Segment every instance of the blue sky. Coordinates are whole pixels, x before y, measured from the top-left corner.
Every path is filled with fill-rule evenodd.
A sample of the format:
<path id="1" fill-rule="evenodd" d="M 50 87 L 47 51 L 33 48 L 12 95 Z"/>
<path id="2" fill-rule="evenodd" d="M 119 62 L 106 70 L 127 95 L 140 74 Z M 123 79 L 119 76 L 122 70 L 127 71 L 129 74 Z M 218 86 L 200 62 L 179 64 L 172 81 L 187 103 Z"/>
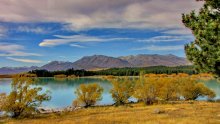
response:
<path id="1" fill-rule="evenodd" d="M 0 67 L 9 66 L 13 67 L 28 66 L 40 66 L 54 60 L 63 61 L 76 61 L 82 57 L 97 54 L 112 56 L 116 57 L 121 56 L 141 54 L 173 54 L 178 56 L 185 57 L 183 45 L 194 39 L 190 30 L 185 28 L 181 22 L 181 14 L 190 12 L 192 10 L 198 10 L 203 3 L 190 0 L 121 0 L 64 0 L 60 1 L 56 0 L 2 0 L 0 7 Z"/>

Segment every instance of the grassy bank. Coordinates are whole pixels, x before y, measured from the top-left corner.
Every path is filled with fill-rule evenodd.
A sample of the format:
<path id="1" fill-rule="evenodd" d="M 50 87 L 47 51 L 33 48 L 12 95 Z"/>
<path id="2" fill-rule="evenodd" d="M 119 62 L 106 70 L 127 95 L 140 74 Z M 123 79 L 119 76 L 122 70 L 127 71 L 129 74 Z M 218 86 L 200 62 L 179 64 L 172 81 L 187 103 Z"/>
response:
<path id="1" fill-rule="evenodd" d="M 207 123 L 211 124 L 215 124 L 220 123 L 220 103 L 202 102 L 195 102 L 191 103 L 169 104 L 146 106 L 140 103 L 136 104 L 132 104 L 125 106 L 116 107 L 112 106 L 87 108 L 88 109 L 82 109 L 72 112 L 57 114 L 40 115 L 37 117 L 30 119 L 22 119 L 18 120 L 5 118 L 0 121 L 0 123 L 23 124 L 42 124 L 46 123 L 57 124 L 71 124 L 69 123 L 84 124 L 88 123 L 95 124 L 104 124 L 102 123 L 109 124 L 137 124 L 135 123 L 142 124 L 148 123 L 153 124 L 177 124 L 175 123 L 184 124 L 207 124 Z"/>
<path id="2" fill-rule="evenodd" d="M 12 78 L 13 75 L 0 75 L 0 78 Z"/>

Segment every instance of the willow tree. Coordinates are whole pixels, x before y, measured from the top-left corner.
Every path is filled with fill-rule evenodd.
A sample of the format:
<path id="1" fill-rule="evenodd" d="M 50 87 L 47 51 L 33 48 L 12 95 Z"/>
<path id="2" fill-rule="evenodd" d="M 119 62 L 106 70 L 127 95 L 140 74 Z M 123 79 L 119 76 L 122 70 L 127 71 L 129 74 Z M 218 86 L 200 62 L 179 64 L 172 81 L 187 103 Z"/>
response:
<path id="1" fill-rule="evenodd" d="M 35 78 L 32 78 L 27 75 L 22 75 L 15 75 L 13 78 L 11 85 L 11 91 L 9 95 L 7 96 L 4 94 L 1 95 L 2 99 L 3 98 L 5 99 L 0 101 L 3 101 L 3 105 L 0 106 L 2 110 L 12 114 L 12 117 L 17 117 L 29 115 L 33 113 L 36 109 L 36 108 L 40 106 L 43 101 L 47 101 L 50 100 L 51 97 L 46 93 L 40 93 L 42 92 L 42 88 L 33 86 L 35 82 Z"/>
<path id="2" fill-rule="evenodd" d="M 194 11 L 188 14 L 183 14 L 182 19 L 182 20 L 186 27 L 191 28 L 192 32 L 195 37 L 195 41 L 192 42 L 186 45 L 185 46 L 185 50 L 187 57 L 195 66 L 197 71 L 200 72 L 210 72 L 214 74 L 216 74 L 216 76 L 220 77 L 220 0 L 196 0 L 199 1 L 204 1 L 204 5 L 203 6 L 198 13 Z"/>
<path id="3" fill-rule="evenodd" d="M 74 105 L 79 104 L 85 107 L 86 108 L 96 104 L 96 103 L 102 99 L 102 94 L 104 89 L 98 84 L 96 83 L 92 83 L 94 84 L 82 84 L 76 89 L 75 94 L 77 95 L 77 99 L 73 101 L 73 103 Z"/>
<path id="4" fill-rule="evenodd" d="M 134 83 L 130 78 L 126 77 L 127 78 L 119 78 L 115 80 L 111 80 L 113 81 L 111 82 L 113 86 L 111 90 L 110 89 L 111 96 L 112 94 L 113 101 L 114 101 L 116 106 L 121 105 L 123 105 L 129 102 L 129 98 L 131 98 L 133 94 L 134 88 Z"/>

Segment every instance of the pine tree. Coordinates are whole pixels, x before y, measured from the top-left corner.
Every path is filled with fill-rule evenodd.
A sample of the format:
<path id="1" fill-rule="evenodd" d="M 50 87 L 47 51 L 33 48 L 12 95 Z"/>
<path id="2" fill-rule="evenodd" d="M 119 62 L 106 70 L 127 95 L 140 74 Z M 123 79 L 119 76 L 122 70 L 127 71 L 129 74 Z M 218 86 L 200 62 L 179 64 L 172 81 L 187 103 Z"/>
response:
<path id="1" fill-rule="evenodd" d="M 194 11 L 188 14 L 183 14 L 182 19 L 182 20 L 186 27 L 191 28 L 192 32 L 195 37 L 195 41 L 192 42 L 186 45 L 185 46 L 185 50 L 187 57 L 195 66 L 197 71 L 200 72 L 210 72 L 214 74 L 216 74 L 216 76 L 220 77 L 220 0 L 196 0 L 199 1 L 205 1 L 203 6 L 200 10 L 198 14 Z"/>

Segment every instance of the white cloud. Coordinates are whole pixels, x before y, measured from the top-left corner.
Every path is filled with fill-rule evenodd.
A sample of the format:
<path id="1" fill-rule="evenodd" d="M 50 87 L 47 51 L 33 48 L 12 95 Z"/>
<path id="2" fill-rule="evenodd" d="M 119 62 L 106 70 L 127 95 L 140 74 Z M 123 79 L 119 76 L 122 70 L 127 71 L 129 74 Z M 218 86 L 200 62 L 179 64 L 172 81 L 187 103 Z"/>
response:
<path id="1" fill-rule="evenodd" d="M 45 33 L 47 33 L 47 29 L 45 29 L 41 27 L 32 27 L 24 26 L 20 26 L 16 29 L 21 32 L 34 33 L 40 34 Z"/>
<path id="2" fill-rule="evenodd" d="M 0 56 L 6 56 L 4 57 L 9 56 L 41 56 L 40 54 L 27 52 L 23 51 L 25 50 L 24 46 L 15 44 L 4 43 L 0 43 Z"/>
<path id="3" fill-rule="evenodd" d="M 176 36 L 172 35 L 168 35 L 164 36 L 157 36 L 147 39 L 137 40 L 140 42 L 154 43 L 159 42 L 173 42 L 186 40 L 187 41 L 192 39 L 194 38 L 190 35 L 186 35 L 182 36 L 181 34 L 180 36 L 174 35 Z"/>
<path id="4" fill-rule="evenodd" d="M 130 38 L 109 38 L 97 37 L 93 36 L 79 35 L 64 36 L 60 35 L 53 35 L 57 38 L 53 39 L 46 39 L 42 41 L 39 45 L 39 46 L 44 47 L 49 47 L 61 45 L 65 44 L 74 43 L 80 43 L 95 42 L 107 42 L 111 41 L 124 40 L 130 40 Z"/>
<path id="5" fill-rule="evenodd" d="M 67 23 L 69 24 L 68 28 L 72 30 L 78 30 L 94 28 L 153 28 L 176 27 L 183 27 L 181 20 L 181 14 L 196 9 L 200 8 L 203 3 L 201 2 L 197 2 L 194 0 L 61 0 L 63 1 L 57 0 L 2 0 L 0 6 L 0 21 L 13 22 L 56 22 Z"/>
<path id="6" fill-rule="evenodd" d="M 70 46 L 75 47 L 81 48 L 85 48 L 85 46 L 77 45 L 79 44 L 70 44 Z"/>
<path id="7" fill-rule="evenodd" d="M 166 34 L 170 34 L 173 35 L 171 34 L 178 35 L 192 35 L 192 33 L 190 29 L 182 28 L 178 28 L 180 29 L 174 29 L 163 31 L 162 33 Z"/>
<path id="8" fill-rule="evenodd" d="M 157 51 L 170 51 L 183 50 L 184 48 L 184 46 L 182 45 L 168 46 L 162 46 L 150 45 L 152 46 L 147 46 L 139 48 L 135 48 L 132 50 L 142 50 Z"/>
<path id="9" fill-rule="evenodd" d="M 7 57 L 7 59 L 19 62 L 30 63 L 42 63 L 42 61 L 38 60 L 26 59 L 22 59 L 10 57 Z"/>
<path id="10" fill-rule="evenodd" d="M 30 53 L 18 51 L 12 51 L 14 52 L 4 53 L 0 53 L 0 57 L 13 56 L 42 56 L 42 55 L 35 53 Z"/>

